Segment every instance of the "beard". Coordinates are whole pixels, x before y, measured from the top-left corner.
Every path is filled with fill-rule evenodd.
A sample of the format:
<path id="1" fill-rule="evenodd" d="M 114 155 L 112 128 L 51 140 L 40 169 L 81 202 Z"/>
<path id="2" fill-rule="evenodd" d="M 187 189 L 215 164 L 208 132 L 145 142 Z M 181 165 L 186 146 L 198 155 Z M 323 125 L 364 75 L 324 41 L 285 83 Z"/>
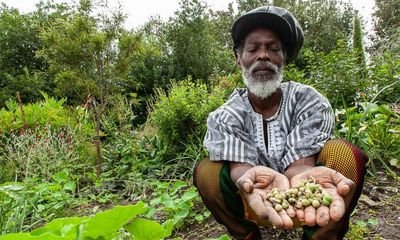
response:
<path id="1" fill-rule="evenodd" d="M 274 64 L 265 61 L 261 61 L 253 64 L 250 68 L 242 67 L 242 75 L 245 84 L 251 93 L 260 98 L 264 99 L 270 96 L 279 89 L 282 81 L 282 68 L 280 68 Z M 268 74 L 256 74 L 260 70 L 264 71 Z"/>

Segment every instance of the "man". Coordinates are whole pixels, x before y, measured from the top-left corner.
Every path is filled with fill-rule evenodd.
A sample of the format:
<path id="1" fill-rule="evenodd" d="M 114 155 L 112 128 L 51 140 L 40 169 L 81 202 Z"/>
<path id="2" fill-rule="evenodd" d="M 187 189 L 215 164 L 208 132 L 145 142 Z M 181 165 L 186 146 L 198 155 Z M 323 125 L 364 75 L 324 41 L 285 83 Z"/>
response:
<path id="1" fill-rule="evenodd" d="M 328 100 L 311 87 L 295 82 L 282 82 L 282 70 L 285 65 L 295 59 L 303 44 L 303 30 L 292 14 L 285 9 L 271 6 L 256 8 L 238 18 L 233 25 L 231 32 L 237 64 L 241 71 L 247 89 L 236 89 L 225 104 L 209 115 L 207 122 L 208 128 L 204 143 L 211 157 L 201 162 L 195 171 L 194 181 L 204 202 L 218 222 L 226 226 L 231 235 L 237 239 L 261 239 L 259 226 L 274 226 L 288 229 L 302 224 L 304 230 L 303 239 L 342 239 L 348 228 L 350 214 L 354 208 L 361 192 L 365 170 L 366 157 L 360 150 L 344 140 L 333 140 L 334 118 L 333 112 Z M 290 208 L 277 213 L 265 196 L 275 187 L 282 191 L 299 185 L 302 180 L 312 178 L 321 184 L 332 197 L 333 201 L 329 207 L 323 206 L 316 209 L 310 206 L 303 210 Z"/>

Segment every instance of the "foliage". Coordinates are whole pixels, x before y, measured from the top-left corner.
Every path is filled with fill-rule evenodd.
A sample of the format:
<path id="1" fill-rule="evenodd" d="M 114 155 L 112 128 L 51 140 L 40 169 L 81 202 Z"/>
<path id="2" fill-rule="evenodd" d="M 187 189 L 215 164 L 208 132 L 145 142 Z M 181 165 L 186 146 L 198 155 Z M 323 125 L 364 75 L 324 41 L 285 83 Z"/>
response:
<path id="1" fill-rule="evenodd" d="M 400 103 L 400 58 L 395 57 L 396 52 L 387 51 L 379 56 L 375 56 L 374 61 L 370 68 L 370 76 L 372 87 L 373 95 L 378 101 L 388 103 Z M 399 50 L 397 54 L 400 54 Z"/>
<path id="2" fill-rule="evenodd" d="M 46 65 L 43 59 L 35 57 L 35 52 L 40 48 L 41 43 L 38 37 L 39 27 L 32 14 L 22 14 L 16 9 L 8 8 L 4 5 L 0 7 L 0 29 L 3 29 L 0 33 L 0 96 L 0 107 L 3 107 L 5 102 L 18 91 L 20 92 L 24 101 L 40 99 L 39 90 L 50 90 L 46 83 L 46 74 L 40 72 L 46 69 Z"/>
<path id="3" fill-rule="evenodd" d="M 65 170 L 73 168 L 76 172 L 82 163 L 87 163 L 88 159 L 83 160 L 79 148 L 80 144 L 88 140 L 81 137 L 77 136 L 75 132 L 70 129 L 54 130 L 49 126 L 42 129 L 37 128 L 32 130 L 28 130 L 22 134 L 12 132 L 8 134 L 3 143 L 1 143 L 2 149 L 0 153 L 0 163 L 5 174 L 4 177 L 8 176 L 8 180 L 15 179 L 20 180 L 37 177 L 45 182 L 52 178 L 52 174 L 65 169 Z M 88 151 L 86 148 L 84 151 Z"/>
<path id="4" fill-rule="evenodd" d="M 182 226 L 185 223 L 192 223 L 195 221 L 199 222 L 203 222 L 206 218 L 210 216 L 210 212 L 205 210 L 205 208 L 203 205 L 203 209 L 194 211 L 194 206 L 202 201 L 201 200 L 199 195 L 194 187 L 189 187 L 186 182 L 180 181 L 176 181 L 175 183 L 152 181 L 153 186 L 156 186 L 155 190 L 152 195 L 152 199 L 150 202 L 151 209 L 147 214 L 148 217 L 153 217 L 157 210 L 165 213 L 165 217 L 173 222 L 174 226 L 178 228 Z"/>
<path id="5" fill-rule="evenodd" d="M 206 11 L 207 6 L 202 0 L 180 0 L 180 10 L 176 12 L 174 17 L 167 26 L 167 40 L 172 52 L 171 56 L 174 69 L 174 73 L 175 79 L 181 80 L 191 76 L 195 79 L 199 79 L 206 81 L 212 72 L 213 67 L 210 61 L 211 46 L 212 39 L 208 29 L 208 15 Z"/>
<path id="6" fill-rule="evenodd" d="M 388 38 L 396 31 L 400 28 L 400 2 L 396 0 L 386 1 L 388 0 L 375 0 L 375 6 L 373 15 L 374 25 L 374 29 L 377 36 L 374 40 L 374 43 L 379 46 L 381 45 L 385 45 Z"/>
<path id="7" fill-rule="evenodd" d="M 168 93 L 159 88 L 155 96 L 150 102 L 150 110 L 149 123 L 156 127 L 158 133 L 162 141 L 166 143 L 171 153 L 176 153 L 184 149 L 185 144 L 191 143 L 205 134 L 206 126 L 206 119 L 209 113 L 221 105 L 224 101 L 221 89 L 217 87 L 209 94 L 206 84 L 198 83 L 193 83 L 190 78 L 185 81 L 178 83 L 172 82 L 171 86 Z"/>
<path id="8" fill-rule="evenodd" d="M 156 222 L 143 219 L 137 216 L 144 213 L 148 210 L 146 206 L 143 202 L 138 202 L 136 205 L 119 206 L 107 211 L 98 213 L 91 217 L 75 217 L 55 219 L 44 226 L 36 229 L 29 233 L 24 233 L 10 234 L 0 237 L 1 240 L 12 239 L 18 238 L 19 239 L 105 239 L 113 239 L 122 235 L 124 232 L 133 239 L 141 240 L 148 239 L 162 239 L 171 235 L 173 225 L 168 221 L 161 225 Z M 124 231 L 121 233 L 121 227 Z"/>
<path id="9" fill-rule="evenodd" d="M 66 99 L 62 99 L 58 100 L 53 97 L 49 97 L 46 93 L 41 93 L 44 99 L 34 103 L 30 103 L 22 106 L 24 117 L 21 111 L 21 108 L 16 101 L 10 100 L 6 102 L 6 108 L 0 109 L 0 132 L 16 131 L 22 129 L 25 123 L 27 128 L 35 129 L 37 127 L 44 127 L 50 124 L 53 128 L 57 129 L 69 126 L 73 128 L 79 129 L 80 133 L 85 136 L 93 133 L 93 125 L 87 113 L 84 108 L 78 107 L 74 110 L 72 110 L 64 106 Z"/>
<path id="10" fill-rule="evenodd" d="M 373 175 L 376 175 L 376 166 L 383 166 L 387 171 L 393 175 L 396 174 L 389 168 L 390 164 L 400 169 L 400 161 L 399 157 L 400 151 L 400 128 L 399 130 L 400 119 L 399 114 L 391 110 L 388 105 L 378 105 L 374 103 L 363 102 L 356 106 L 347 108 L 336 112 L 338 133 L 340 136 L 361 147 L 363 150 L 370 158 L 369 165 L 369 169 Z"/>
<path id="11" fill-rule="evenodd" d="M 347 47 L 343 41 L 339 41 L 337 49 L 327 54 L 320 52 L 313 52 L 309 50 L 304 53 L 304 59 L 307 64 L 305 70 L 300 70 L 292 65 L 285 70 L 287 80 L 302 82 L 311 85 L 317 89 L 330 100 L 333 106 L 340 106 L 344 103 L 347 105 L 353 105 L 355 101 L 360 99 L 361 95 L 365 94 L 368 85 L 366 79 L 357 74 L 363 71 L 363 67 L 359 65 L 354 54 Z M 340 101 L 343 97 L 344 101 Z"/>
<path id="12" fill-rule="evenodd" d="M 130 33 L 122 28 L 124 17 L 120 11 L 112 12 L 112 17 L 102 16 L 93 17 L 94 5 L 93 0 L 83 0 L 74 12 L 70 14 L 67 19 L 61 18 L 57 18 L 54 23 L 40 32 L 40 38 L 43 43 L 43 48 L 37 53 L 49 63 L 49 70 L 54 76 L 56 86 L 55 93 L 60 96 L 67 97 L 70 102 L 75 104 L 80 103 L 89 95 L 96 97 L 103 103 L 104 99 L 110 94 L 118 90 L 119 88 L 125 84 L 121 84 L 126 77 L 129 69 L 130 55 L 136 48 L 136 38 Z"/>
<path id="13" fill-rule="evenodd" d="M 353 24 L 353 51 L 359 67 L 363 68 L 359 77 L 361 78 L 366 77 L 366 64 L 364 48 L 363 39 L 363 33 L 361 27 L 361 22 L 359 17 L 357 13 L 354 17 Z"/>
<path id="14" fill-rule="evenodd" d="M 363 239 L 366 237 L 370 236 L 370 231 L 372 231 L 368 228 L 375 228 L 378 223 L 376 219 L 372 218 L 368 220 L 368 222 L 361 221 L 357 221 L 354 225 L 354 223 L 350 223 L 350 229 L 348 233 L 346 235 L 346 239 L 350 240 L 354 240 Z M 373 238 L 377 240 L 382 239 L 379 237 L 378 237 Z"/>
<path id="15" fill-rule="evenodd" d="M 40 178 L 30 179 L 26 179 L 24 183 L 16 182 L 7 182 L 0 185 L 0 233 L 19 232 L 30 230 L 40 225 L 44 222 L 48 222 L 58 215 L 63 214 L 66 207 L 70 207 L 74 202 L 74 194 L 77 187 L 72 175 L 66 171 L 56 173 L 52 177 L 52 181 L 39 183 Z"/>
<path id="16" fill-rule="evenodd" d="M 305 38 L 304 41 L 304 50 L 311 49 L 312 51 L 323 52 L 326 54 L 336 49 L 336 42 L 342 39 L 347 39 L 352 31 L 352 21 L 354 13 L 351 3 L 345 1 L 335 0 L 295 0 L 280 0 L 272 2 L 287 9 L 294 15 L 301 25 L 303 29 Z M 299 67 L 303 65 L 301 55 L 300 58 L 296 61 Z"/>

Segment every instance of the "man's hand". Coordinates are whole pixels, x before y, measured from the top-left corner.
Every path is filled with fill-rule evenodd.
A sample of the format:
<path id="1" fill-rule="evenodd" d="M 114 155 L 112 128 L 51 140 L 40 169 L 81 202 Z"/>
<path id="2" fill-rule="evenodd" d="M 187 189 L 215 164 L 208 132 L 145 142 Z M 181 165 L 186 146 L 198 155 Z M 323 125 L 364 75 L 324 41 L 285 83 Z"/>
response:
<path id="1" fill-rule="evenodd" d="M 278 188 L 281 192 L 290 188 L 289 180 L 283 175 L 267 167 L 261 166 L 257 166 L 249 169 L 237 180 L 237 186 L 242 193 L 250 207 L 261 218 L 267 219 L 273 225 L 277 227 L 291 228 L 293 225 L 291 218 L 295 216 L 295 212 L 292 208 L 278 212 L 276 212 L 271 203 L 266 200 L 266 194 L 274 188 Z"/>
<path id="2" fill-rule="evenodd" d="M 339 221 L 345 212 L 345 204 L 343 198 L 345 196 L 355 187 L 354 183 L 340 173 L 327 167 L 320 166 L 318 167 L 314 167 L 298 174 L 291 178 L 291 186 L 294 187 L 298 186 L 302 180 L 306 180 L 312 177 L 332 196 L 332 202 L 330 207 L 324 206 L 319 207 L 317 210 L 311 206 L 307 207 L 303 210 L 300 209 L 296 210 L 296 215 L 299 220 L 304 221 L 307 225 L 312 226 L 316 224 L 320 226 L 326 226 L 330 220 Z"/>

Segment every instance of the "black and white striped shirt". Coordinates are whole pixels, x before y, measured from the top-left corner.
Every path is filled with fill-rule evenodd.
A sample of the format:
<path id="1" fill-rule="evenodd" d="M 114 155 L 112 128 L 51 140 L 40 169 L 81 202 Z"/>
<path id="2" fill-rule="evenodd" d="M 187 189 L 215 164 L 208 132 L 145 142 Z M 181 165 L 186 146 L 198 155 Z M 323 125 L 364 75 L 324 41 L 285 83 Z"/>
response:
<path id="1" fill-rule="evenodd" d="M 277 114 L 269 119 L 263 119 L 262 115 L 254 111 L 248 99 L 248 93 L 246 89 L 235 89 L 226 103 L 210 114 L 207 120 L 207 131 L 204 141 L 204 146 L 208 149 L 211 161 L 228 161 L 244 163 L 248 163 L 254 166 L 259 165 L 267 166 L 281 172 L 294 161 L 310 156 L 319 152 L 328 139 L 333 138 L 334 118 L 333 111 L 328 100 L 310 86 L 294 82 L 283 82 L 281 87 L 283 95 Z M 265 142 L 264 133 L 268 135 Z"/>

